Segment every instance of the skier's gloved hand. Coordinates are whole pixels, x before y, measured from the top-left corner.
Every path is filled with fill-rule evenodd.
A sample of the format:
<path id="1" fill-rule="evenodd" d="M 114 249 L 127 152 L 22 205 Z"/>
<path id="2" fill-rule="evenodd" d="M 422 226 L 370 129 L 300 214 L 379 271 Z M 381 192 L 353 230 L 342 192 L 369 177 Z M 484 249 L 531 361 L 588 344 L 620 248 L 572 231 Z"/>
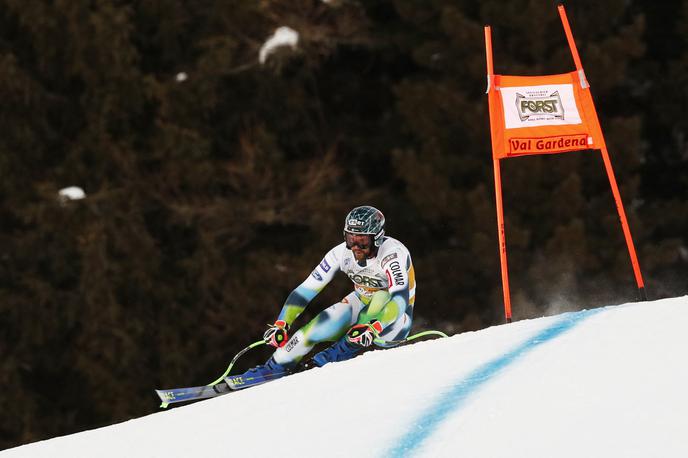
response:
<path id="1" fill-rule="evenodd" d="M 363 347 L 367 347 L 371 345 L 378 336 L 378 335 L 382 330 L 382 324 L 376 320 L 366 324 L 358 324 L 353 326 L 347 333 L 346 338 L 350 343 Z"/>
<path id="2" fill-rule="evenodd" d="M 280 348 L 286 344 L 288 340 L 288 324 L 283 320 L 277 320 L 273 325 L 269 325 L 269 327 L 264 334 L 263 338 L 267 344 L 272 346 L 276 348 Z"/>

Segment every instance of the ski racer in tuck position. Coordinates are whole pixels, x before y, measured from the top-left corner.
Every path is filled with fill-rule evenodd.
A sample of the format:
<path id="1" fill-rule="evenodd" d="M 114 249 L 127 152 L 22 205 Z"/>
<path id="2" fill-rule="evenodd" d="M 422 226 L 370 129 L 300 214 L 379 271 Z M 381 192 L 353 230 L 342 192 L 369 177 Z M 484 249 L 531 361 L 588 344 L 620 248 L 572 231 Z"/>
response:
<path id="1" fill-rule="evenodd" d="M 383 347 L 394 347 L 394 342 L 406 338 L 411 328 L 416 286 L 414 269 L 409 251 L 400 241 L 384 235 L 385 218 L 381 211 L 371 206 L 360 206 L 350 211 L 345 220 L 344 229 L 344 242 L 332 248 L 304 281 L 289 294 L 276 321 L 264 334 L 265 342 L 276 349 L 268 361 L 240 375 L 225 378 L 231 389 L 241 389 L 243 384 L 251 385 L 278 378 L 294 371 L 301 360 L 320 342 L 334 342 L 330 347 L 314 355 L 308 365 L 320 367 L 328 363 L 347 360 L 374 343 Z M 354 290 L 341 300 L 322 311 L 288 339 L 289 327 L 323 288 L 328 285 L 338 271 L 345 273 L 354 284 Z"/>

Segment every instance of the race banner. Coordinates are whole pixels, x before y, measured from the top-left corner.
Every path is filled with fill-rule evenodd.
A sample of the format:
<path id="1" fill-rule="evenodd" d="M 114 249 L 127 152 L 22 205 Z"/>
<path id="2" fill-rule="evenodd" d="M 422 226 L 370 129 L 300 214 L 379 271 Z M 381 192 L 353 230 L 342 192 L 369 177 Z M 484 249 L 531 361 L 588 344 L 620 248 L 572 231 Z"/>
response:
<path id="1" fill-rule="evenodd" d="M 493 157 L 499 159 L 516 156 L 540 154 L 551 154 L 591 149 L 600 149 L 603 145 L 603 138 L 587 82 L 581 73 L 575 71 L 565 74 L 542 76 L 520 76 L 492 75 L 492 83 L 488 89 L 488 95 L 491 125 Z"/>

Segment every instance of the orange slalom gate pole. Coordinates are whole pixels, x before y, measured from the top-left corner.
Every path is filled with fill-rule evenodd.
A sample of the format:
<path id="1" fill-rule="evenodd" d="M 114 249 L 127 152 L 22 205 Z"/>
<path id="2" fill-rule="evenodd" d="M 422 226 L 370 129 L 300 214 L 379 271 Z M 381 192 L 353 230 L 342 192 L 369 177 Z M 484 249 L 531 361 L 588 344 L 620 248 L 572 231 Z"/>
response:
<path id="1" fill-rule="evenodd" d="M 509 284 L 506 246 L 505 235 L 505 229 L 503 213 L 502 191 L 500 165 L 499 159 L 494 159 L 494 173 L 497 213 L 497 220 L 500 250 L 501 272 L 503 291 L 505 314 L 506 323 L 510 323 L 512 319 Z"/>
<path id="2" fill-rule="evenodd" d="M 613 196 L 623 231 L 640 296 L 641 300 L 647 300 L 644 284 L 636 252 L 629 227 L 611 162 L 604 139 L 602 138 L 601 154 L 612 191 Z M 570 27 L 565 10 L 564 5 L 559 5 L 558 10 L 576 68 L 581 78 L 581 84 L 585 89 L 589 90 L 577 48 Z M 598 119 L 596 111 L 593 104 L 594 115 Z"/>
<path id="3" fill-rule="evenodd" d="M 508 324 L 512 321 L 507 257 L 505 235 L 505 229 L 503 213 L 503 206 L 500 165 L 499 159 L 493 159 L 494 177 L 496 200 L 497 223 L 499 242 L 499 246 L 504 303 L 505 319 Z M 485 35 L 487 74 L 487 93 L 493 89 L 494 79 L 492 52 L 491 27 L 486 25 L 484 29 Z"/>
<path id="4" fill-rule="evenodd" d="M 558 10 L 562 23 L 569 46 L 572 54 L 575 66 L 578 71 L 582 70 L 582 64 L 573 37 L 564 7 L 563 5 L 559 5 Z"/>
<path id="5" fill-rule="evenodd" d="M 493 83 L 494 75 L 493 64 L 492 49 L 491 30 L 490 26 L 485 26 L 484 29 L 485 38 L 486 54 L 487 75 L 488 83 L 487 91 L 488 93 Z"/>
<path id="6" fill-rule="evenodd" d="M 630 230 L 625 212 L 620 195 L 606 146 L 602 146 L 601 152 L 605 167 L 608 177 L 617 209 L 628 250 L 632 265 L 641 300 L 646 301 L 647 297 L 641 272 Z"/>

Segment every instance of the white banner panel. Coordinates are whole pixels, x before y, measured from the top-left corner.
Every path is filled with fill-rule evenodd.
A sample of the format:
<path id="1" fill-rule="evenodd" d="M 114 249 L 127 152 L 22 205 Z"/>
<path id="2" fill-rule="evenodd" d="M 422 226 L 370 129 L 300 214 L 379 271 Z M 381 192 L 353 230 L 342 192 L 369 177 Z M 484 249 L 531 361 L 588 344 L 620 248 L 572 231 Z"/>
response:
<path id="1" fill-rule="evenodd" d="M 515 87 L 500 87 L 506 129 L 547 126 L 582 124 L 574 96 L 572 84 L 554 84 L 550 85 Z"/>

